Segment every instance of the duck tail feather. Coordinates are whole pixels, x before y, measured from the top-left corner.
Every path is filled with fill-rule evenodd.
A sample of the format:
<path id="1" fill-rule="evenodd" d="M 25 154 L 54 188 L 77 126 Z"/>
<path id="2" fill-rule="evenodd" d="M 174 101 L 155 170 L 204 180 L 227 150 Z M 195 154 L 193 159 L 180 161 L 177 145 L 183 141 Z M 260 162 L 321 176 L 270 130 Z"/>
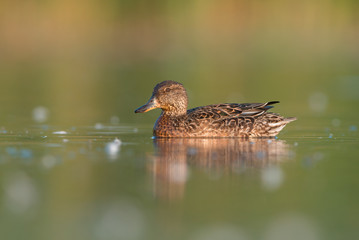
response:
<path id="1" fill-rule="evenodd" d="M 295 117 L 290 117 L 283 119 L 286 123 L 287 123 L 297 120 L 297 118 Z"/>
<path id="2" fill-rule="evenodd" d="M 276 104 L 281 102 L 279 101 L 270 101 L 269 103 L 268 101 L 266 105 L 269 106 L 267 105 L 271 105 Z"/>

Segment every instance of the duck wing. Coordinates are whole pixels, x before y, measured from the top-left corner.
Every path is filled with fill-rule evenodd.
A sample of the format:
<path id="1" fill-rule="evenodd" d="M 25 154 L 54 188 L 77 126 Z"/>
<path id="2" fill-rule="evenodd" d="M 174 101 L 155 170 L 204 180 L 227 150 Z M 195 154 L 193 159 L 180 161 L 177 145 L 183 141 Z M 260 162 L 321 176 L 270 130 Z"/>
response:
<path id="1" fill-rule="evenodd" d="M 189 119 L 204 120 L 219 120 L 228 118 L 249 117 L 257 117 L 263 114 L 269 109 L 273 107 L 272 105 L 280 101 L 272 101 L 265 103 L 241 103 L 243 104 L 231 103 L 214 105 L 210 105 L 201 107 L 194 108 L 187 111 L 187 116 L 188 114 Z"/>
<path id="2" fill-rule="evenodd" d="M 226 104 L 212 105 L 191 109 L 187 111 L 186 125 L 189 131 L 209 134 L 209 135 L 230 136 L 238 136 L 240 134 L 244 136 L 255 135 L 261 136 L 268 132 L 267 136 L 274 136 L 286 125 L 281 123 L 283 119 L 280 115 L 273 113 L 266 113 L 271 108 L 273 104 L 278 103 L 278 100 L 265 103 L 258 103 Z M 251 132 L 255 126 L 256 119 L 261 119 L 259 124 L 265 128 L 259 132 Z M 271 123 L 260 123 L 264 119 L 260 116 L 266 114 L 268 121 Z M 270 132 L 272 128 L 278 129 L 278 131 L 272 133 Z"/>

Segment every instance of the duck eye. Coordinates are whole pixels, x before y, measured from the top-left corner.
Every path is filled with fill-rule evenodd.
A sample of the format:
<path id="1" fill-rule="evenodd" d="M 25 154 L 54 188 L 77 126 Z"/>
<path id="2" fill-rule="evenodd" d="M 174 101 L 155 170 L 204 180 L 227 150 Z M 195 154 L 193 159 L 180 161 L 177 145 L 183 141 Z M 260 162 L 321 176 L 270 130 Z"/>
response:
<path id="1" fill-rule="evenodd" d="M 170 89 L 169 88 L 165 88 L 165 92 L 168 92 L 166 93 L 170 92 Z"/>

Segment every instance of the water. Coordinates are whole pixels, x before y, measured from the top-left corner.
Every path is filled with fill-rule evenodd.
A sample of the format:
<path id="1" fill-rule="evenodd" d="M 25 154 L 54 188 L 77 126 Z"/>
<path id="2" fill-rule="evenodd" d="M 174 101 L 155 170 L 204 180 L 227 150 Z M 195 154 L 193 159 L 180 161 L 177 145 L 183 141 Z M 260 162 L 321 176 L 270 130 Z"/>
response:
<path id="1" fill-rule="evenodd" d="M 195 1 L 85 1 L 18 1 L 2 0 L 0 8 L 0 239 L 11 240 L 83 240 L 187 239 L 191 240 L 236 239 L 249 240 L 316 239 L 359 239 L 358 174 L 359 139 L 358 134 L 359 77 L 358 22 L 359 1 Z M 298 121 L 289 124 L 275 140 L 244 141 L 236 139 L 189 139 L 155 140 L 151 138 L 151 128 L 160 111 L 137 115 L 132 112 L 147 101 L 157 83 L 168 79 L 182 82 L 188 91 L 189 108 L 228 102 L 262 102 L 279 100 L 273 111 L 288 117 L 297 117 Z"/>
<path id="2" fill-rule="evenodd" d="M 65 127 L 38 125 L 18 130 L 2 129 L 0 136 L 0 184 L 1 188 L 0 209 L 0 230 L 6 239 L 219 239 L 354 239 L 358 234 L 359 194 L 356 190 L 359 183 L 357 176 L 359 149 L 358 132 L 354 125 L 337 124 L 333 127 L 298 128 L 294 123 L 286 128 L 277 139 L 151 139 L 151 126 L 99 124 L 77 127 Z"/>

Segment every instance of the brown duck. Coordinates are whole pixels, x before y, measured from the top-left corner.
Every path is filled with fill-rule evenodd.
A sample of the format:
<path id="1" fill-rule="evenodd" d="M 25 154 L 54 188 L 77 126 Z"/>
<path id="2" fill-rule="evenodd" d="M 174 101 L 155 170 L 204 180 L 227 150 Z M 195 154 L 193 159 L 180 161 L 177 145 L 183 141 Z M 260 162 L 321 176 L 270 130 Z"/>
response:
<path id="1" fill-rule="evenodd" d="M 290 122 L 296 120 L 296 118 L 285 118 L 275 113 L 267 112 L 267 110 L 273 107 L 272 105 L 280 102 L 276 101 L 264 103 L 244 103 L 240 104 L 234 103 L 218 104 L 199 107 L 187 110 L 188 100 L 186 91 L 182 84 L 174 81 L 163 81 L 155 86 L 151 97 L 146 104 L 136 109 L 134 113 L 141 113 L 149 111 L 156 108 L 161 108 L 162 112 L 154 125 L 153 134 L 156 137 L 274 137 Z"/>

